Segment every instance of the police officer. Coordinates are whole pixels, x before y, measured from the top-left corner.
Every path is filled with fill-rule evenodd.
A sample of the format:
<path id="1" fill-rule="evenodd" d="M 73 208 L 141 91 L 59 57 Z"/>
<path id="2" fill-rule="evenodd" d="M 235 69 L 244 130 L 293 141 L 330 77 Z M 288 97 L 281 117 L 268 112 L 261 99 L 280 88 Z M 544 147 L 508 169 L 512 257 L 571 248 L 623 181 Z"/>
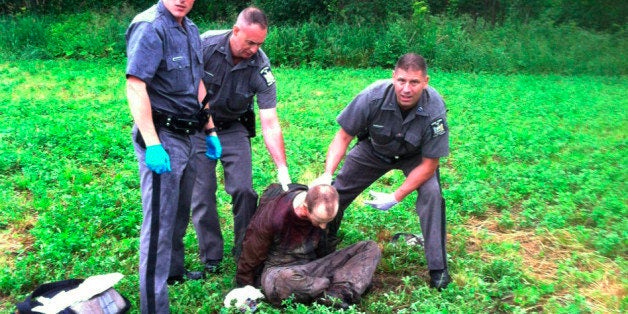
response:
<path id="1" fill-rule="evenodd" d="M 196 173 L 192 160 L 193 152 L 192 137 L 203 130 L 210 130 L 213 124 L 207 113 L 201 110 L 201 101 L 205 96 L 206 92 L 201 80 L 203 72 L 201 46 L 199 32 L 195 24 L 186 17 L 192 8 L 195 0 L 160 0 L 157 4 L 136 16 L 127 29 L 127 94 L 130 110 L 134 120 L 133 134 L 134 146 L 139 165 L 143 215 L 140 238 L 140 263 L 139 268 L 141 313 L 169 313 L 168 288 L 168 278 L 178 278 L 199 279 L 199 273 L 194 274 L 185 270 L 183 262 L 184 255 L 182 239 L 189 220 L 191 195 Z M 208 157 L 216 158 L 220 157 L 220 142 L 214 132 L 205 137 L 206 146 L 204 150 Z"/>
<path id="2" fill-rule="evenodd" d="M 213 117 L 223 148 L 221 162 L 224 170 L 225 190 L 232 198 L 232 210 L 234 218 L 234 248 L 232 252 L 237 258 L 241 249 L 241 243 L 248 224 L 257 206 L 258 196 L 252 186 L 252 161 L 250 137 L 255 136 L 255 119 L 253 111 L 253 99 L 256 95 L 263 135 L 267 149 L 278 169 L 278 180 L 286 189 L 291 180 L 287 168 L 283 137 L 276 110 L 276 86 L 268 58 L 260 48 L 266 38 L 268 26 L 266 15 L 259 9 L 254 7 L 248 7 L 238 15 L 236 23 L 230 31 L 210 31 L 202 35 L 203 56 L 205 65 L 203 78 L 207 91 Z M 194 189 L 192 205 L 192 220 L 197 233 L 201 261 L 205 263 L 207 272 L 216 272 L 223 257 L 223 240 L 216 208 L 216 161 L 209 161 L 203 157 L 203 138 L 197 138 L 197 157 L 199 173 Z"/>
<path id="3" fill-rule="evenodd" d="M 399 59 L 393 72 L 392 80 L 378 81 L 361 92 L 339 115 L 337 121 L 341 127 L 329 146 L 324 173 L 310 185 L 329 183 L 353 138 L 358 136 L 358 142 L 348 153 L 333 185 L 338 190 L 340 207 L 337 217 L 329 226 L 328 243 L 332 251 L 337 243 L 337 234 L 344 211 L 361 192 L 390 170 L 397 169 L 402 170 L 407 179 L 392 193 L 372 192 L 374 199 L 366 203 L 380 210 L 387 210 L 402 200 L 413 191 L 417 191 L 416 209 L 425 241 L 425 252 L 431 279 L 431 286 L 440 289 L 444 288 L 451 280 L 447 270 L 445 243 L 445 209 L 438 174 L 439 158 L 447 156 L 449 152 L 445 105 L 441 97 L 428 83 L 427 67 L 424 58 L 410 52 Z"/>

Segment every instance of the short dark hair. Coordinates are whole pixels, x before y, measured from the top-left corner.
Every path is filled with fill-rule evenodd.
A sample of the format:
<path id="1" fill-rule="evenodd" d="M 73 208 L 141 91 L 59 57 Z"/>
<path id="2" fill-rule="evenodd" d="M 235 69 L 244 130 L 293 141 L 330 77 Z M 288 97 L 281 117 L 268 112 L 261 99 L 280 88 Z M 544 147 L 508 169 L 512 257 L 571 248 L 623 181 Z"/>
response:
<path id="1" fill-rule="evenodd" d="M 421 56 L 415 53 L 407 53 L 400 57 L 396 63 L 395 70 L 400 69 L 405 71 L 412 70 L 418 70 L 423 72 L 423 74 L 427 75 L 427 65 L 425 59 Z"/>
<path id="2" fill-rule="evenodd" d="M 248 25 L 259 25 L 263 29 L 267 29 L 268 25 L 268 21 L 266 16 L 264 12 L 260 9 L 254 6 L 249 6 L 240 12 L 237 19 L 237 22 L 242 22 Z"/>
<path id="3" fill-rule="evenodd" d="M 307 193 L 305 200 L 306 205 L 308 209 L 308 212 L 312 213 L 312 209 L 321 204 L 324 205 L 326 214 L 335 216 L 335 212 L 337 209 L 339 197 L 338 193 L 334 187 L 325 183 L 320 185 L 316 185 L 310 188 Z"/>

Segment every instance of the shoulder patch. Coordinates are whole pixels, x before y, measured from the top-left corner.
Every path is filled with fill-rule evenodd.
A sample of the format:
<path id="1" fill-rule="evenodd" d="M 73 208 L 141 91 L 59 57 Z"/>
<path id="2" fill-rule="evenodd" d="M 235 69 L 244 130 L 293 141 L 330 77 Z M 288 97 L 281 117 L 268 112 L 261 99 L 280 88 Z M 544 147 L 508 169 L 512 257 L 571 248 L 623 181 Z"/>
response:
<path id="1" fill-rule="evenodd" d="M 439 118 L 431 123 L 432 133 L 433 131 L 433 137 L 441 136 L 442 135 L 446 133 L 446 129 L 442 118 Z"/>
<path id="2" fill-rule="evenodd" d="M 272 85 L 276 81 L 270 69 L 270 67 L 266 66 L 260 70 L 260 73 L 264 79 L 267 85 L 268 86 Z"/>

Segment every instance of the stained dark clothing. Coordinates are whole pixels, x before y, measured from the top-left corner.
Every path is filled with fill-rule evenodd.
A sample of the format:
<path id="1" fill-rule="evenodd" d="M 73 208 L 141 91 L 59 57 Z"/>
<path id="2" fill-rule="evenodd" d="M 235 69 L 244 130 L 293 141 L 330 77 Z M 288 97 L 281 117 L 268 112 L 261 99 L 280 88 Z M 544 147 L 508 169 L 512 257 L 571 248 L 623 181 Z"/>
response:
<path id="1" fill-rule="evenodd" d="M 293 295 L 297 302 L 309 302 L 321 296 L 323 292 L 335 286 L 340 286 L 347 294 L 350 302 L 356 302 L 371 283 L 374 272 L 381 258 L 381 251 L 374 241 L 363 241 L 322 257 L 318 252 L 320 241 L 324 231 L 312 225 L 311 221 L 298 217 L 294 211 L 293 200 L 299 193 L 303 193 L 308 187 L 297 187 L 295 191 L 292 184 L 290 191 L 277 193 L 277 197 L 265 197 L 273 191 L 281 191 L 281 186 L 275 183 L 267 189 L 260 201 L 260 205 L 249 226 L 243 244 L 243 250 L 239 260 L 236 275 L 237 285 L 248 285 L 261 286 L 266 297 L 272 304 L 277 304 Z"/>
<path id="2" fill-rule="evenodd" d="M 357 303 L 372 281 L 373 276 L 381 257 L 381 251 L 375 241 L 362 241 L 304 264 L 284 266 L 267 267 L 262 274 L 261 286 L 267 299 L 272 303 L 277 304 L 293 295 L 296 302 L 310 302 L 321 296 L 325 292 L 331 290 L 340 290 L 348 303 Z"/>
<path id="3" fill-rule="evenodd" d="M 294 211 L 292 203 L 297 194 L 307 191 L 301 188 L 287 193 L 282 193 L 282 195 L 260 206 L 257 210 L 247 229 L 243 244 L 243 249 L 238 264 L 238 269 L 236 275 L 236 283 L 243 285 L 253 285 L 255 281 L 255 275 L 259 270 L 259 266 L 270 267 L 270 266 L 304 264 L 316 258 L 316 252 L 323 230 L 315 226 L 307 219 L 298 217 Z"/>

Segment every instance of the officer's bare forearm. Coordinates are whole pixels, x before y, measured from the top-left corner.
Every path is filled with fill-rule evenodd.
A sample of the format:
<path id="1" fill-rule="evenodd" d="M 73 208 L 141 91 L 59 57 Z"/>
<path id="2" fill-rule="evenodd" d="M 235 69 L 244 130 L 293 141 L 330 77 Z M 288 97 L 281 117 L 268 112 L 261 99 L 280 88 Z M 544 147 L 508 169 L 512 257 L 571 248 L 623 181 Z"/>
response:
<path id="1" fill-rule="evenodd" d="M 127 97 L 131 114 L 141 134 L 144 141 L 147 146 L 155 145 L 160 143 L 153 121 L 150 102 L 145 83 L 138 78 L 131 76 L 127 77 Z"/>
<path id="2" fill-rule="evenodd" d="M 330 176 L 333 176 L 333 174 L 336 170 L 340 162 L 344 158 L 347 149 L 350 143 L 354 137 L 350 135 L 345 131 L 341 128 L 336 134 L 329 147 L 326 157 L 325 171 L 324 173 Z"/>
<path id="3" fill-rule="evenodd" d="M 287 166 L 287 161 L 285 151 L 285 145 L 282 131 L 275 108 L 271 109 L 264 109 L 260 110 L 260 118 L 263 136 L 266 147 L 277 168 Z"/>
<path id="4" fill-rule="evenodd" d="M 262 130 L 263 135 L 266 147 L 277 168 L 287 166 L 287 160 L 285 152 L 285 146 L 282 132 L 279 126 L 277 128 L 265 129 Z"/>
<path id="5" fill-rule="evenodd" d="M 205 103 L 204 102 L 207 95 L 206 89 L 204 84 L 202 80 L 201 80 L 199 84 L 198 97 L 198 102 L 204 104 L 202 105 L 208 109 L 209 109 L 209 105 Z"/>
<path id="6" fill-rule="evenodd" d="M 406 179 L 398 189 L 394 192 L 395 198 L 398 202 L 402 200 L 413 191 L 420 187 L 423 183 L 430 179 L 434 174 L 439 164 L 439 158 L 427 158 L 423 157 L 420 165 L 413 169 L 409 174 Z"/>

